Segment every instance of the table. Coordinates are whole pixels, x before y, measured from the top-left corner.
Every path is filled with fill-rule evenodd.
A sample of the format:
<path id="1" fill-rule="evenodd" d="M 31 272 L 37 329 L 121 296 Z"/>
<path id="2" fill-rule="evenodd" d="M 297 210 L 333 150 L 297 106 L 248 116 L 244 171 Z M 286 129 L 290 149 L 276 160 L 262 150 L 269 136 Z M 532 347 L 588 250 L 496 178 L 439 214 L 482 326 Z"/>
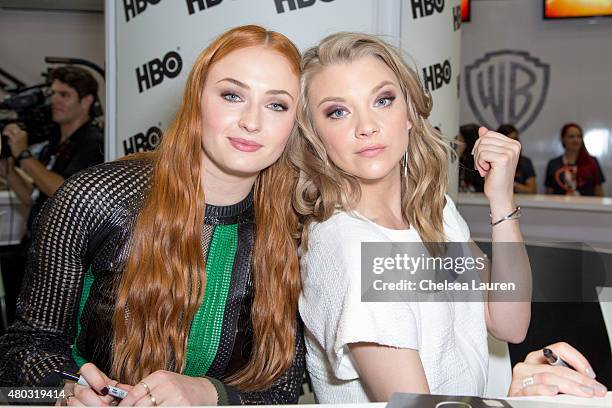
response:
<path id="1" fill-rule="evenodd" d="M 601 251 L 612 252 L 612 198 L 586 197 L 578 196 L 544 195 L 515 194 L 515 200 L 517 205 L 521 206 L 523 216 L 520 221 L 521 230 L 525 240 L 533 242 L 578 242 L 590 244 L 594 249 Z M 483 193 L 459 193 L 457 200 L 458 209 L 470 228 L 474 240 L 490 240 L 491 229 L 489 222 L 489 204 Z"/>

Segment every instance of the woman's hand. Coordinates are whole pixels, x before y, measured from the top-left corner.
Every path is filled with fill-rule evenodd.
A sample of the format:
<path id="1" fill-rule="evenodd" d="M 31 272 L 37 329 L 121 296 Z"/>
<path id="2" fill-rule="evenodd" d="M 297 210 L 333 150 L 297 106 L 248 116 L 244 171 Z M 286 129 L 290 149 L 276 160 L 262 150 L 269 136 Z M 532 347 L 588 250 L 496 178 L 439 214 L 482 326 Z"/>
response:
<path id="1" fill-rule="evenodd" d="M 65 397 L 62 399 L 66 406 L 104 406 L 115 405 L 115 398 L 108 394 L 105 388 L 109 385 L 116 386 L 129 392 L 133 387 L 125 384 L 121 384 L 116 381 L 109 378 L 92 363 L 87 363 L 81 367 L 79 372 L 85 379 L 90 386 L 89 387 L 76 384 L 73 382 L 68 382 L 64 388 Z M 61 398 L 58 402 L 61 402 Z"/>
<path id="2" fill-rule="evenodd" d="M 561 393 L 584 397 L 602 397 L 606 395 L 607 391 L 606 387 L 594 380 L 595 374 L 586 358 L 569 344 L 561 342 L 548 346 L 556 354 L 575 369 L 558 366 L 552 366 L 548 364 L 541 349 L 528 354 L 524 362 L 517 364 L 514 368 L 508 396 L 531 396 L 542 395 L 549 396 Z"/>
<path id="3" fill-rule="evenodd" d="M 517 165 L 520 154 L 521 146 L 519 142 L 498 133 L 491 131 L 484 127 L 479 127 L 479 138 L 476 142 L 472 153 L 474 157 L 475 168 L 484 179 L 485 177 L 484 192 L 489 202 L 496 201 L 502 203 L 511 202 L 513 198 L 514 180 Z"/>
<path id="4" fill-rule="evenodd" d="M 121 401 L 120 406 L 154 406 L 158 405 L 171 406 L 204 405 L 217 405 L 218 396 L 216 390 L 213 385 L 208 379 L 200 377 L 192 377 L 178 374 L 172 372 L 159 370 L 142 379 L 138 384 L 133 387 L 129 393 L 128 397 Z"/>

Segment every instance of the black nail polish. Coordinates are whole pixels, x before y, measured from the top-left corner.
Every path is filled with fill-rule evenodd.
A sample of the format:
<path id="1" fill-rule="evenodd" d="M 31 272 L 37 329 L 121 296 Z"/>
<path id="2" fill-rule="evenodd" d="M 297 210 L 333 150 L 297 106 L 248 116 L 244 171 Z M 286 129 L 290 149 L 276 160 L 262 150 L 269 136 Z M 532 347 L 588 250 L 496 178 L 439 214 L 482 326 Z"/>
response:
<path id="1" fill-rule="evenodd" d="M 108 395 L 109 392 L 108 387 L 105 387 L 100 391 L 101 395 L 105 396 Z"/>

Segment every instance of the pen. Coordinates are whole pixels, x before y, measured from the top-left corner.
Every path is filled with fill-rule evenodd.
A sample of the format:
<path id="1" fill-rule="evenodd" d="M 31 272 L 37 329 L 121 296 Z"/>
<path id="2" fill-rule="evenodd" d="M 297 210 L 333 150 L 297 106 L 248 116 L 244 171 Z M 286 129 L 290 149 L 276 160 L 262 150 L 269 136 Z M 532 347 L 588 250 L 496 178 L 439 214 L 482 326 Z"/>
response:
<path id="1" fill-rule="evenodd" d="M 101 390 L 102 395 L 107 395 L 107 394 L 119 399 L 123 399 L 127 397 L 128 392 L 119 388 L 109 385 L 108 385 Z M 77 374 L 74 374 L 57 370 L 52 370 L 61 376 L 65 379 L 72 380 L 76 382 L 77 384 L 85 386 L 90 386 L 87 382 L 84 377 Z"/>
<path id="2" fill-rule="evenodd" d="M 568 364 L 554 353 L 551 349 L 547 348 L 544 348 L 543 351 L 544 356 L 548 363 L 549 364 L 553 366 L 559 366 L 568 367 Z"/>

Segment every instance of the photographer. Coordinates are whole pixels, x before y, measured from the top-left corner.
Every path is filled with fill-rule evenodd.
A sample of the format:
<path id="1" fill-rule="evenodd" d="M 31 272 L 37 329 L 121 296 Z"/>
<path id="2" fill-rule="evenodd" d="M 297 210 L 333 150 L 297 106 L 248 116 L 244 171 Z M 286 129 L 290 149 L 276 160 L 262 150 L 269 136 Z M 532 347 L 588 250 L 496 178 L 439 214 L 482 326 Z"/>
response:
<path id="1" fill-rule="evenodd" d="M 28 234 L 32 223 L 44 203 L 63 183 L 66 178 L 92 165 L 104 162 L 103 136 L 102 131 L 91 123 L 92 118 L 91 111 L 97 97 L 98 83 L 86 70 L 76 67 L 59 67 L 50 74 L 52 96 L 51 101 L 52 117 L 54 122 L 59 125 L 59 132 L 42 151 L 37 161 L 28 148 L 28 134 L 16 124 L 7 125 L 2 132 L 7 137 L 13 158 L 0 164 L 0 176 L 7 178 L 10 187 L 25 204 L 32 206 L 28 221 Z M 33 186 L 18 175 L 15 169 L 16 164 L 33 179 Z"/>
<path id="2" fill-rule="evenodd" d="M 65 179 L 86 168 L 104 161 L 103 132 L 92 123 L 95 102 L 97 98 L 98 84 L 92 75 L 82 68 L 67 66 L 54 69 L 49 76 L 52 91 L 51 102 L 52 120 L 57 126 L 48 143 L 41 152 L 38 159 L 34 157 L 28 147 L 28 133 L 17 124 L 12 123 L 4 127 L 2 134 L 7 137 L 7 141 L 12 157 L 0 160 L 0 177 L 5 178 L 10 189 L 14 191 L 21 201 L 31 207 L 27 223 L 27 229 L 18 252 L 5 272 L 7 291 L 10 297 L 18 295 L 22 280 L 33 222 L 47 200 L 63 183 Z M 28 181 L 17 172 L 16 167 L 20 168 L 33 182 Z M 7 298 L 9 305 L 9 320 L 12 316 L 12 298 Z"/>

